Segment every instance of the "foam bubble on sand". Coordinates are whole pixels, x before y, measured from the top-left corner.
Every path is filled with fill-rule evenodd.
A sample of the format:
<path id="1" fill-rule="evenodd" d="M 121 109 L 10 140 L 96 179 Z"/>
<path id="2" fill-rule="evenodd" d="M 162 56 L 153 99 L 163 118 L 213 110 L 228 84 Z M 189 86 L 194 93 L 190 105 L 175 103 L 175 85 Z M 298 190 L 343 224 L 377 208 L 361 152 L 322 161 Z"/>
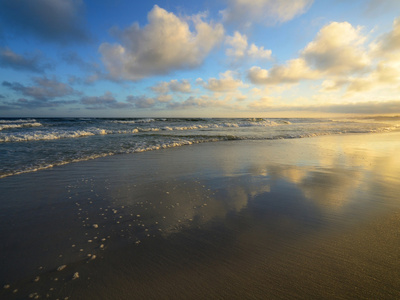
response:
<path id="1" fill-rule="evenodd" d="M 89 260 L 90 261 L 96 259 L 96 255 L 92 254 L 88 254 Z"/>
<path id="2" fill-rule="evenodd" d="M 68 265 L 62 265 L 58 267 L 57 270 L 57 271 L 61 271 L 65 269 L 67 266 Z"/>
<path id="3" fill-rule="evenodd" d="M 35 293 L 33 293 L 29 294 L 29 298 L 39 299 L 40 296 L 39 295 L 36 291 Z"/>

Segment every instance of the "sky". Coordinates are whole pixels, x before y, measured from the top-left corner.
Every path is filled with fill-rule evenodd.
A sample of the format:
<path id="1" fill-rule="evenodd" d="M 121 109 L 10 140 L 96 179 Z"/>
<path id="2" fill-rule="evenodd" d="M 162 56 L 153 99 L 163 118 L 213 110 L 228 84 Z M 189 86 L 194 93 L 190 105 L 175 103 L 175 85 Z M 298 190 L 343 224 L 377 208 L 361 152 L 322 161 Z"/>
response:
<path id="1" fill-rule="evenodd" d="M 369 114 L 400 114 L 400 0 L 200 0 L 196 1 L 166 0 L 159 1 L 105 0 L 0 0 L 0 117 L 276 117 L 355 116 Z"/>

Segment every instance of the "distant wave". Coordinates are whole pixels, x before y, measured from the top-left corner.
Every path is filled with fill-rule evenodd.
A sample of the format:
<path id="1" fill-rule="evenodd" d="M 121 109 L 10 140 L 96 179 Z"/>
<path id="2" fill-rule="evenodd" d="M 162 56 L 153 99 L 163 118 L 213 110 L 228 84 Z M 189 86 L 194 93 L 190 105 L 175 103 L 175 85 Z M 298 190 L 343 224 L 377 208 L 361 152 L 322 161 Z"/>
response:
<path id="1" fill-rule="evenodd" d="M 72 131 L 40 131 L 10 134 L 0 134 L 0 142 L 14 142 L 31 141 L 48 140 L 52 140 L 68 138 L 76 138 L 88 136 L 99 135 L 104 135 L 110 133 L 104 129 L 93 128 L 95 129 L 80 130 Z"/>
<path id="2" fill-rule="evenodd" d="M 181 126 L 171 126 L 149 127 L 135 127 L 131 129 L 125 129 L 118 130 L 112 129 L 92 128 L 88 128 L 81 130 L 43 130 L 31 132 L 0 134 L 0 142 L 19 142 L 28 141 L 51 140 L 71 138 L 78 138 L 96 135 L 121 134 L 128 134 L 152 132 L 163 131 L 178 131 L 195 130 L 230 127 L 253 127 L 251 126 L 263 127 L 278 126 L 278 123 L 271 121 L 266 121 L 256 122 L 250 121 L 252 122 L 229 122 L 212 124 L 200 124 Z M 21 124 L 10 124 L 0 125 L 1 130 L 2 129 L 24 127 L 30 127 L 43 126 L 39 123 L 25 123 Z M 144 119 L 142 123 L 151 123 L 151 119 Z M 117 121 L 120 122 L 138 122 L 136 121 Z M 127 123 L 131 125 L 136 123 Z"/>
<path id="3" fill-rule="evenodd" d="M 183 126 L 140 127 L 136 126 L 128 129 L 108 129 L 93 127 L 80 130 L 67 130 L 47 129 L 25 132 L 0 133 L 0 142 L 16 142 L 33 141 L 48 140 L 69 139 L 86 137 L 98 135 L 125 134 L 135 134 L 168 131 L 172 132 L 176 131 L 205 130 L 209 129 L 228 128 L 261 127 L 272 127 L 290 125 L 290 121 L 285 121 L 257 120 L 249 119 L 249 121 L 213 123 L 205 124 L 194 124 Z M 382 132 L 396 130 L 400 125 L 393 126 L 385 126 L 373 128 L 368 128 L 362 127 L 349 129 L 327 128 L 324 130 L 313 132 L 302 132 L 294 134 L 290 134 L 279 136 L 279 138 L 301 138 L 321 135 L 353 133 L 363 133 Z M 6 129 L 28 127 L 39 127 L 43 124 L 35 122 L 36 123 L 8 124 L 0 125 L 0 131 Z M 249 135 L 248 139 L 255 139 Z M 272 138 L 275 139 L 275 137 L 268 137 L 268 139 Z M 281 124 L 277 122 L 283 122 Z"/>
<path id="4" fill-rule="evenodd" d="M 24 119 L 10 120 L 12 119 L 8 120 L 8 119 L 6 120 L 2 119 L 4 120 L 0 120 L 0 124 L 6 123 L 10 124 L 8 123 L 27 123 L 36 122 L 36 120 L 34 119 Z"/>
<path id="5" fill-rule="evenodd" d="M 11 122 L 11 124 L 9 123 L 2 122 L 0 125 L 0 131 L 3 130 L 7 129 L 11 129 L 27 127 L 38 127 L 42 126 L 42 124 L 37 122 L 27 123 L 29 122 L 23 122 L 19 124 L 16 123 L 18 122 Z"/>
<path id="6" fill-rule="evenodd" d="M 113 121 L 114 123 L 127 124 L 136 124 L 147 123 L 151 123 L 157 121 L 154 119 L 138 119 L 134 120 L 117 120 Z"/>

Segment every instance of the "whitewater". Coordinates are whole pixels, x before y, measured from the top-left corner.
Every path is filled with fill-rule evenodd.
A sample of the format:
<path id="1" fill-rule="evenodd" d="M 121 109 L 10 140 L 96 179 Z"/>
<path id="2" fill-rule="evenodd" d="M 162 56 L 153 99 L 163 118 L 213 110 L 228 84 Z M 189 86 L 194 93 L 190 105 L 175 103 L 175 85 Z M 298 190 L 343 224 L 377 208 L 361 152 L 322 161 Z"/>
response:
<path id="1" fill-rule="evenodd" d="M 0 118 L 0 178 L 13 175 L 41 170 L 65 164 L 93 159 L 113 155 L 142 152 L 183 146 L 207 142 L 220 142 L 228 140 L 269 140 L 303 138 L 309 138 L 323 135 L 346 134 L 368 134 L 398 130 L 400 126 L 400 117 L 369 117 L 367 118 L 329 119 L 291 118 L 115 118 Z"/>

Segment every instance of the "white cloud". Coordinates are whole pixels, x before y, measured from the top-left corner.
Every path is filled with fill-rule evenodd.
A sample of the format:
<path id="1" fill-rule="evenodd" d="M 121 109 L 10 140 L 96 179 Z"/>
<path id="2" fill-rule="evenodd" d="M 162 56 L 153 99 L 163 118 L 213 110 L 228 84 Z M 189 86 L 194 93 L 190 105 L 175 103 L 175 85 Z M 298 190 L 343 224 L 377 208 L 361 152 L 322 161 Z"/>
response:
<path id="1" fill-rule="evenodd" d="M 25 56 L 18 54 L 8 48 L 0 48 L 0 67 L 13 69 L 18 70 L 22 70 L 34 72 L 39 73 L 43 73 L 45 69 L 53 68 L 50 63 L 44 63 L 42 56 L 38 53 L 32 54 Z"/>
<path id="2" fill-rule="evenodd" d="M 273 99 L 269 97 L 263 97 L 259 99 L 250 103 L 248 106 L 248 108 L 252 109 L 256 109 L 256 110 L 260 109 L 264 109 L 271 108 L 273 104 Z"/>
<path id="3" fill-rule="evenodd" d="M 157 93 L 162 94 L 168 93 L 169 91 L 169 83 L 167 82 L 160 82 L 155 85 L 151 87 L 151 91 L 152 90 Z"/>
<path id="4" fill-rule="evenodd" d="M 220 73 L 220 79 L 214 78 L 210 78 L 207 82 L 203 82 L 203 87 L 214 92 L 231 92 L 235 91 L 240 87 L 244 85 L 242 81 L 239 79 L 235 79 L 234 77 L 234 73 L 229 70 L 224 73 Z"/>
<path id="5" fill-rule="evenodd" d="M 144 95 L 135 96 L 131 95 L 126 98 L 126 101 L 133 104 L 135 107 L 141 109 L 152 108 L 156 106 L 162 106 L 166 104 L 164 103 L 169 103 L 173 99 L 172 95 L 165 94 L 161 94 L 156 97 L 148 97 Z"/>
<path id="6" fill-rule="evenodd" d="M 177 109 L 198 108 L 213 106 L 216 102 L 212 100 L 206 95 L 201 95 L 203 96 L 195 97 L 191 96 L 184 101 L 182 102 L 174 102 L 169 104 L 168 107 L 170 108 Z"/>
<path id="7" fill-rule="evenodd" d="M 173 99 L 172 95 L 160 95 L 156 97 L 156 101 L 161 103 L 165 103 L 169 102 Z"/>
<path id="8" fill-rule="evenodd" d="M 102 60 L 113 79 L 139 80 L 143 78 L 159 74 L 166 74 L 174 70 L 193 68 L 199 66 L 211 50 L 217 45 L 224 35 L 224 30 L 222 24 L 209 24 L 203 21 L 200 16 L 195 16 L 191 18 L 195 28 L 196 29 L 192 32 L 187 21 L 155 5 L 148 15 L 148 24 L 142 28 L 136 23 L 121 31 L 115 30 L 117 35 L 121 42 L 120 44 L 114 44 L 104 43 L 100 45 L 99 50 L 102 55 Z"/>
<path id="9" fill-rule="evenodd" d="M 107 91 L 101 96 L 85 96 L 80 99 L 81 103 L 85 105 L 87 109 L 105 109 L 109 108 L 114 109 L 124 109 L 132 107 L 133 106 L 129 103 L 122 102 L 118 102 L 114 97 L 111 92 Z"/>
<path id="10" fill-rule="evenodd" d="M 393 21 L 393 30 L 384 35 L 379 38 L 377 43 L 373 45 L 373 52 L 376 56 L 381 57 L 385 57 L 391 59 L 400 59 L 400 21 L 400 17 L 399 17 Z"/>
<path id="11" fill-rule="evenodd" d="M 233 36 L 227 36 L 226 40 L 226 44 L 232 46 L 226 50 L 226 55 L 232 57 L 235 61 L 247 58 L 253 58 L 270 59 L 272 51 L 268 49 L 264 49 L 264 47 L 257 47 L 254 43 L 249 46 L 248 47 L 247 36 L 241 34 L 236 30 Z"/>
<path id="12" fill-rule="evenodd" d="M 270 81 L 271 83 L 270 76 L 268 70 L 264 69 L 261 68 L 257 66 L 253 66 L 253 67 L 249 69 L 248 73 L 248 77 L 252 83 L 257 84 L 268 84 Z"/>
<path id="13" fill-rule="evenodd" d="M 302 111 L 332 113 L 357 114 L 391 114 L 396 113 L 400 111 L 400 100 L 391 100 L 389 101 L 368 101 L 364 102 L 344 103 L 336 103 L 322 104 L 310 105 L 288 106 L 274 106 L 269 109 L 269 111 Z"/>
<path id="14" fill-rule="evenodd" d="M 321 85 L 322 89 L 322 91 L 328 92 L 332 91 L 336 91 L 348 84 L 348 80 L 346 79 L 338 79 L 334 80 L 330 79 L 327 79 L 323 81 Z"/>
<path id="15" fill-rule="evenodd" d="M 268 25 L 273 25 L 277 23 L 281 23 L 286 22 L 294 18 L 295 16 L 303 14 L 312 4 L 313 0 L 299 0 L 295 1 L 289 0 L 255 0 L 251 1 L 245 0 L 227 0 L 228 6 L 226 9 L 221 12 L 225 21 L 239 23 L 249 26 L 253 23 L 260 23 Z"/>
<path id="16" fill-rule="evenodd" d="M 226 44 L 230 45 L 233 48 L 229 48 L 226 50 L 226 54 L 233 57 L 237 58 L 241 58 L 245 56 L 246 54 L 247 46 L 248 48 L 247 36 L 241 34 L 237 31 L 236 30 L 233 36 L 227 36 L 226 40 Z"/>
<path id="17" fill-rule="evenodd" d="M 61 97 L 65 97 L 75 95 L 79 95 L 80 93 L 67 84 L 64 83 L 57 80 L 54 76 L 50 79 L 44 76 L 45 77 L 34 77 L 33 80 L 35 84 L 32 86 L 26 86 L 20 83 L 16 82 L 11 83 L 3 80 L 2 85 L 22 94 L 26 97 L 30 97 L 36 100 L 45 101 L 50 101 L 55 98 Z"/>
<path id="18" fill-rule="evenodd" d="M 375 70 L 365 77 L 355 78 L 350 78 L 347 83 L 348 83 L 347 92 L 351 93 L 354 92 L 363 92 L 378 89 L 384 88 L 389 89 L 399 89 L 400 85 L 400 63 L 394 64 L 392 61 L 390 64 L 382 62 L 377 65 Z"/>
<path id="19" fill-rule="evenodd" d="M 187 80 L 180 80 L 182 81 L 175 80 L 171 80 L 169 84 L 169 86 L 170 90 L 174 92 L 189 93 L 191 92 L 191 85 L 189 81 Z"/>
<path id="20" fill-rule="evenodd" d="M 142 95 L 143 96 L 133 96 L 131 95 L 127 97 L 126 101 L 130 102 L 131 103 L 137 108 L 151 108 L 155 106 L 156 104 L 156 102 L 154 98 L 147 97 Z"/>
<path id="21" fill-rule="evenodd" d="M 207 95 L 202 95 L 197 97 L 191 96 L 182 102 L 172 102 L 167 105 L 167 108 L 178 110 L 185 109 L 200 109 L 215 108 L 219 108 L 230 109 L 231 107 L 227 102 L 225 99 L 221 100 Z"/>
<path id="22" fill-rule="evenodd" d="M 397 0 L 368 0 L 366 5 L 365 8 L 365 12 L 368 18 L 379 16 L 386 13 L 387 12 L 395 11 L 399 11 L 400 7 L 400 2 Z"/>
<path id="23" fill-rule="evenodd" d="M 236 99 L 236 101 L 241 102 L 246 100 L 249 98 L 245 95 L 239 95 L 235 97 Z"/>
<path id="24" fill-rule="evenodd" d="M 308 44 L 302 52 L 302 55 L 309 65 L 322 72 L 326 72 L 330 74 L 339 75 L 351 74 L 352 73 L 362 71 L 370 64 L 370 60 L 363 46 L 366 39 L 365 37 L 361 35 L 361 28 L 359 27 L 355 28 L 347 22 L 337 23 L 339 22 L 332 22 L 321 29 L 314 40 Z"/>
<path id="25" fill-rule="evenodd" d="M 171 91 L 178 92 L 186 93 L 190 93 L 191 91 L 191 85 L 187 80 L 183 80 L 180 82 L 176 80 L 171 80 L 170 85 L 170 87 Z"/>
<path id="26" fill-rule="evenodd" d="M 268 49 L 264 49 L 264 47 L 263 46 L 259 47 L 257 47 L 253 42 L 247 51 L 248 55 L 251 57 L 257 58 L 270 59 L 271 57 L 272 51 Z"/>
<path id="27" fill-rule="evenodd" d="M 265 70 L 257 66 L 252 67 L 248 72 L 248 77 L 252 83 L 257 84 L 267 84 L 296 83 L 301 80 L 310 79 L 316 79 L 320 76 L 319 72 L 310 69 L 304 59 L 299 58 L 297 59 L 290 60 L 284 65 L 278 65 L 273 67 L 269 70 Z"/>
<path id="28" fill-rule="evenodd" d="M 113 96 L 111 92 L 107 91 L 103 96 L 93 96 L 87 97 L 89 96 L 82 97 L 81 101 L 83 104 L 90 105 L 98 105 L 109 104 L 115 102 L 116 100 Z"/>
<path id="29" fill-rule="evenodd" d="M 314 80 L 325 78 L 322 88 L 326 91 L 336 90 L 349 83 L 349 76 L 356 74 L 363 74 L 370 71 L 371 60 L 364 46 L 366 39 L 361 33 L 361 27 L 354 28 L 351 24 L 345 22 L 339 23 L 333 22 L 321 28 L 314 40 L 309 43 L 300 53 L 299 58 L 294 59 L 287 61 L 285 65 L 277 65 L 268 70 L 255 66 L 248 71 L 248 77 L 252 83 L 259 84 L 268 84 L 297 83 L 303 80 Z"/>
<path id="30" fill-rule="evenodd" d="M 155 93 L 159 94 L 158 98 L 163 97 L 165 99 L 169 98 L 167 99 L 171 100 L 172 96 L 168 94 L 169 92 L 176 93 L 191 93 L 192 91 L 192 86 L 189 81 L 185 79 L 181 80 L 178 80 L 174 79 L 168 82 L 164 81 L 162 81 L 151 87 L 150 87 Z M 159 101 L 162 102 L 167 102 L 165 101 Z"/>
<path id="31" fill-rule="evenodd" d="M 165 94 L 171 91 L 171 92 L 190 93 L 192 92 L 190 82 L 187 80 L 172 80 L 168 82 L 160 82 L 154 86 L 151 87 L 152 90 L 157 93 L 161 94 Z"/>
<path id="32" fill-rule="evenodd" d="M 322 91 L 337 91 L 344 87 L 345 87 L 348 94 L 365 92 L 368 91 L 383 89 L 386 91 L 393 89 L 397 92 L 400 86 L 400 18 L 397 18 L 393 24 L 393 29 L 380 37 L 374 42 L 370 44 L 370 50 L 369 55 L 372 63 L 368 70 L 369 72 L 361 75 L 357 74 L 350 76 L 337 76 L 332 79 L 325 80 L 322 85 Z"/>

